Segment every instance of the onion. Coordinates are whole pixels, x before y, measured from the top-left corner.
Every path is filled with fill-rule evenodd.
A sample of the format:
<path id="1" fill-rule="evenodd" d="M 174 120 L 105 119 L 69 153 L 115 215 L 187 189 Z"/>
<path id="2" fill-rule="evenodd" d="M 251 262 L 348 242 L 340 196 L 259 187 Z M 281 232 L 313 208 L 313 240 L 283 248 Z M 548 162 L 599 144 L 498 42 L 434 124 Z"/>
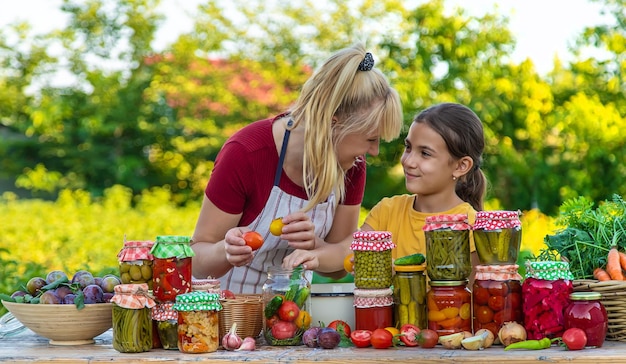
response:
<path id="1" fill-rule="evenodd" d="M 523 326 L 516 322 L 512 321 L 503 324 L 501 328 L 498 333 L 498 337 L 501 344 L 505 347 L 513 343 L 526 340 L 527 336 L 526 330 Z"/>

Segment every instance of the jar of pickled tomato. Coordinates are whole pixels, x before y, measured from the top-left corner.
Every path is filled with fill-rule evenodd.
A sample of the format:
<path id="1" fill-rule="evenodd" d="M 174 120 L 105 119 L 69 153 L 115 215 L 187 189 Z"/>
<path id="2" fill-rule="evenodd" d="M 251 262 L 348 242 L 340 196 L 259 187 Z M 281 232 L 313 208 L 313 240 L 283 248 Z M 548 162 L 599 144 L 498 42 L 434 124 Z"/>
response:
<path id="1" fill-rule="evenodd" d="M 215 293 L 201 292 L 197 291 L 178 295 L 172 309 L 178 311 L 178 325 L 177 329 L 178 337 L 178 341 L 177 345 L 179 350 L 184 353 L 208 353 L 217 351 L 220 343 L 219 330 L 219 319 L 218 312 L 223 309 L 219 299 L 219 294 Z"/>
<path id="2" fill-rule="evenodd" d="M 354 289 L 355 324 L 356 330 L 368 330 L 373 331 L 378 328 L 394 327 L 393 320 L 393 291 L 389 288 L 383 289 Z"/>
<path id="3" fill-rule="evenodd" d="M 472 268 L 470 256 L 470 226 L 468 223 L 468 216 L 465 214 L 451 214 L 447 215 L 436 215 L 427 217 L 423 228 L 425 236 L 426 250 L 426 261 L 427 273 L 430 280 L 439 281 L 445 280 L 454 281 L 461 281 L 469 278 Z"/>
<path id="4" fill-rule="evenodd" d="M 569 263 L 561 261 L 526 261 L 526 277 L 522 285 L 522 290 L 524 321 L 524 326 L 527 332 L 527 338 L 539 340 L 545 337 L 553 339 L 562 336 L 565 329 L 565 321 L 564 312 L 570 303 L 570 295 L 573 291 L 573 277 L 569 269 Z"/>
<path id="5" fill-rule="evenodd" d="M 147 283 L 150 289 L 152 289 L 153 281 L 153 256 L 150 252 L 154 244 L 152 241 L 124 241 L 124 245 L 117 255 L 119 266 L 120 279 L 123 284 L 134 284 Z"/>
<path id="6" fill-rule="evenodd" d="M 428 328 L 436 331 L 439 336 L 453 334 L 458 332 L 467 331 L 472 332 L 471 307 L 471 295 L 470 291 L 467 287 L 467 280 L 460 281 L 430 281 L 430 289 L 427 294 L 428 315 Z"/>
<path id="7" fill-rule="evenodd" d="M 177 295 L 191 292 L 192 270 L 192 258 L 195 254 L 190 246 L 190 238 L 186 236 L 157 236 L 156 241 L 150 252 L 154 255 L 153 274 L 153 290 L 155 298 L 160 302 L 170 302 L 175 300 Z"/>
<path id="8" fill-rule="evenodd" d="M 570 296 L 570 304 L 565 311 L 565 329 L 572 328 L 579 328 L 586 332 L 587 340 L 586 348 L 598 348 L 602 346 L 604 342 L 608 328 L 608 321 L 607 312 L 601 301 L 601 294 L 597 292 L 573 292 Z"/>

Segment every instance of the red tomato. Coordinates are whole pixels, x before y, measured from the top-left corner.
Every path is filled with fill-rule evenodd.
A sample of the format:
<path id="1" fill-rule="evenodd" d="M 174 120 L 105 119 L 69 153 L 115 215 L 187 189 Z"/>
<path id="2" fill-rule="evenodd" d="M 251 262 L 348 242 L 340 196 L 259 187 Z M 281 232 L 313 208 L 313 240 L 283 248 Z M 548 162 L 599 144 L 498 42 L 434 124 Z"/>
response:
<path id="1" fill-rule="evenodd" d="M 506 282 L 498 281 L 492 281 L 489 287 L 489 291 L 490 295 L 495 296 L 505 296 L 509 293 L 509 288 Z"/>
<path id="2" fill-rule="evenodd" d="M 587 337 L 585 331 L 579 328 L 569 328 L 563 333 L 562 337 L 563 343 L 567 346 L 568 350 L 581 350 L 586 346 L 587 342 Z"/>
<path id="3" fill-rule="evenodd" d="M 391 347 L 393 344 L 393 335 L 387 330 L 383 328 L 378 328 L 373 331 L 371 337 L 371 343 L 374 348 L 379 349 L 385 349 Z"/>
<path id="4" fill-rule="evenodd" d="M 494 316 L 492 309 L 487 306 L 480 306 L 475 309 L 475 310 L 474 314 L 479 323 L 484 324 L 485 324 L 492 321 Z"/>
<path id="5" fill-rule="evenodd" d="M 297 330 L 297 326 L 292 322 L 283 321 L 279 320 L 279 321 L 275 322 L 271 329 L 271 333 L 274 338 L 278 340 L 282 340 L 286 339 L 293 338 Z"/>
<path id="6" fill-rule="evenodd" d="M 410 324 L 403 324 L 400 329 L 400 339 L 406 346 L 410 347 L 414 347 L 419 345 L 418 339 L 420 332 L 420 328 L 414 325 Z"/>
<path id="7" fill-rule="evenodd" d="M 483 287 L 479 287 L 475 289 L 474 294 L 474 303 L 478 305 L 486 305 L 488 302 L 490 296 L 489 291 L 489 290 Z"/>
<path id="8" fill-rule="evenodd" d="M 235 295 L 232 291 L 228 290 L 224 289 L 226 290 L 222 290 L 221 292 L 224 299 L 235 299 L 236 297 Z"/>
<path id="9" fill-rule="evenodd" d="M 503 309 L 504 307 L 504 297 L 502 296 L 491 296 L 489 299 L 488 304 L 489 308 L 490 308 L 494 311 L 499 311 Z"/>
<path id="10" fill-rule="evenodd" d="M 345 321 L 339 320 L 334 320 L 326 327 L 329 327 L 335 329 L 338 333 L 339 331 L 340 335 L 345 335 L 347 337 L 351 337 L 351 329 L 349 325 Z M 340 326 L 342 329 L 342 330 L 341 331 Z M 343 334 L 342 333 L 342 331 L 343 329 Z"/>
<path id="11" fill-rule="evenodd" d="M 253 251 L 258 249 L 262 246 L 264 242 L 263 238 L 258 232 L 254 231 L 248 231 L 242 235 L 242 237 L 245 241 L 247 245 L 251 247 Z"/>
<path id="12" fill-rule="evenodd" d="M 439 337 L 439 336 L 436 331 L 429 329 L 425 329 L 421 331 L 418 337 L 418 339 L 419 345 L 423 348 L 433 348 L 437 345 Z"/>
<path id="13" fill-rule="evenodd" d="M 359 348 L 363 348 L 371 346 L 371 338 L 372 332 L 369 330 L 356 330 L 351 333 L 350 337 L 352 342 L 355 346 Z"/>
<path id="14" fill-rule="evenodd" d="M 269 329 L 271 329 L 274 325 L 276 322 L 280 321 L 280 320 L 277 315 L 274 315 L 270 318 L 266 319 L 266 327 Z"/>
<path id="15" fill-rule="evenodd" d="M 295 302 L 291 301 L 284 301 L 281 305 L 278 310 L 278 315 L 282 321 L 295 321 L 298 316 L 300 311 L 298 306 Z"/>

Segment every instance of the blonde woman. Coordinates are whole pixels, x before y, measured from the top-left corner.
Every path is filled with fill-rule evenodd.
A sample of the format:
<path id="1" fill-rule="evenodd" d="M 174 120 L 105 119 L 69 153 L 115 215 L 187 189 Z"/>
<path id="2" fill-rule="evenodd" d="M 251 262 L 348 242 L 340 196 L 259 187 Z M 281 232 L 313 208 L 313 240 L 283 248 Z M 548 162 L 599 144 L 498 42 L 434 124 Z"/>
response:
<path id="1" fill-rule="evenodd" d="M 298 99 L 291 109 L 278 116 L 254 122 L 240 130 L 227 141 L 218 155 L 207 188 L 193 237 L 192 247 L 196 254 L 192 261 L 194 277 L 220 277 L 221 288 L 238 293 L 260 293 L 269 266 L 294 267 L 301 264 L 329 277 L 343 270 L 343 259 L 348 248 L 343 246 L 358 226 L 358 218 L 365 185 L 365 154 L 378 155 L 380 138 L 388 142 L 398 137 L 402 126 L 402 110 L 399 97 L 382 73 L 374 67 L 374 58 L 361 44 L 340 50 L 329 58 L 304 85 Z M 265 243 L 256 252 L 246 245 L 242 235 L 249 230 L 260 232 Z M 282 218 L 282 234 L 278 237 L 269 232 L 270 222 L 276 218 Z"/>

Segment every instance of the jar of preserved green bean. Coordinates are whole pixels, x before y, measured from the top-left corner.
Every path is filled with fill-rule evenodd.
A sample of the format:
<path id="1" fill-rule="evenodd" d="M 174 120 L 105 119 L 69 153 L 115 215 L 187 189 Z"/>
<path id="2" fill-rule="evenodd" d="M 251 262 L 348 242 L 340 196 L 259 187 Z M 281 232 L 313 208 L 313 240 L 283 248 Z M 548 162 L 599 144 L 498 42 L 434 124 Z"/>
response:
<path id="1" fill-rule="evenodd" d="M 151 241 L 124 241 L 124 244 L 118 255 L 120 279 L 123 284 L 134 284 L 147 283 L 150 289 L 152 289 L 153 263 L 154 257 L 150 252 L 154 243 Z"/>
<path id="2" fill-rule="evenodd" d="M 468 222 L 468 218 L 466 214 L 448 214 L 444 215 L 436 215 L 427 217 L 423 228 L 426 242 L 426 255 L 427 271 L 428 277 L 432 280 L 443 281 L 447 280 L 456 281 L 464 280 L 468 279 L 472 269 L 470 254 L 470 226 Z"/>
<path id="3" fill-rule="evenodd" d="M 178 350 L 178 335 L 177 331 L 178 321 L 178 315 L 177 311 L 173 310 L 173 305 L 172 301 L 167 303 L 162 303 L 158 304 L 152 308 L 152 318 L 156 323 L 158 336 L 163 349 L 174 350 Z"/>
<path id="4" fill-rule="evenodd" d="M 427 290 L 425 271 L 425 265 L 407 265 L 405 266 L 395 266 L 395 273 L 393 281 L 394 314 L 395 320 L 395 327 L 400 327 L 405 324 L 412 324 L 422 329 L 427 329 L 426 294 Z"/>
<path id="5" fill-rule="evenodd" d="M 392 250 L 395 246 L 391 239 L 392 236 L 390 232 L 382 231 L 358 231 L 353 234 L 353 241 L 350 249 L 354 251 L 354 282 L 356 288 L 367 289 L 378 289 L 389 288 L 392 284 Z"/>
<path id="6" fill-rule="evenodd" d="M 480 263 L 484 265 L 495 265 L 499 264 L 508 265 L 516 263 L 521 243 L 522 235 L 522 231 L 519 211 L 480 211 L 476 213 L 476 219 L 473 228 L 473 237 Z"/>
<path id="7" fill-rule="evenodd" d="M 112 345 L 115 350 L 122 353 L 127 353 L 148 352 L 153 346 L 151 308 L 155 306 L 155 302 L 148 292 L 148 286 L 145 282 L 141 284 L 121 284 L 114 287 L 114 295 L 111 300 L 112 304 L 112 330 L 113 336 Z"/>
<path id="8" fill-rule="evenodd" d="M 197 291 L 177 295 L 173 309 L 178 311 L 178 350 L 184 353 L 207 353 L 217 351 L 220 343 L 219 332 L 219 313 L 222 309 L 222 305 L 219 301 L 219 294 Z"/>

